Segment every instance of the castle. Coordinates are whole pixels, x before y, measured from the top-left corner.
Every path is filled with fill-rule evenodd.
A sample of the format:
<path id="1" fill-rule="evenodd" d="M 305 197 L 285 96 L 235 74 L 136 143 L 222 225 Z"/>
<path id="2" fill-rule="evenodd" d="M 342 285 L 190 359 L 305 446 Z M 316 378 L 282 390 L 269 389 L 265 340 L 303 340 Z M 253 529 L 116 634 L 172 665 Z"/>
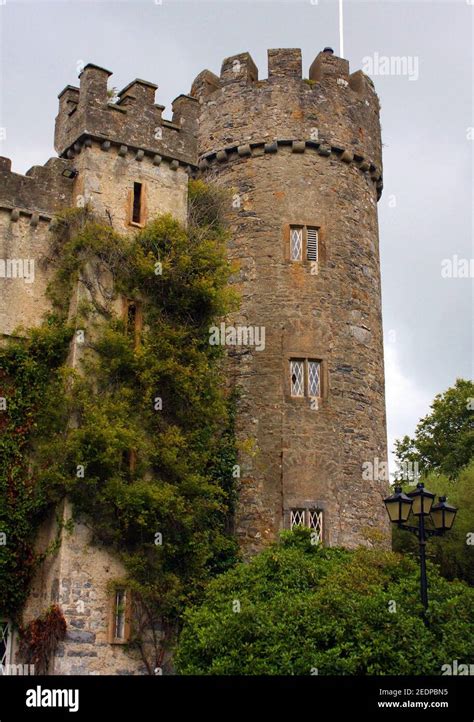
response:
<path id="1" fill-rule="evenodd" d="M 51 219 L 62 209 L 88 203 L 100 214 L 107 214 L 114 228 L 131 233 L 156 215 L 167 211 L 186 224 L 188 176 L 198 177 L 228 190 L 232 199 L 227 215 L 231 233 L 228 254 L 240 264 L 235 282 L 241 295 L 241 309 L 226 321 L 227 327 L 264 330 L 264 343 L 236 346 L 230 354 L 234 377 L 242 391 L 238 409 L 237 436 L 254 439 L 255 453 L 242 457 L 235 531 L 245 554 L 253 554 L 276 537 L 279 530 L 303 523 L 324 544 L 351 547 L 370 542 L 370 529 L 389 535 L 383 502 L 385 484 L 362 477 L 363 463 L 386 460 L 386 437 L 377 202 L 383 190 L 379 102 L 371 80 L 360 71 L 349 74 L 349 63 L 326 48 L 311 64 L 308 79 L 303 79 L 301 53 L 297 48 L 268 50 L 268 78 L 261 81 L 251 55 L 244 53 L 224 59 L 219 77 L 206 69 L 197 76 L 188 95 L 179 95 L 172 104 L 172 121 L 162 118 L 163 106 L 155 104 L 156 85 L 136 78 L 111 102 L 107 87 L 110 71 L 89 63 L 80 73 L 80 87 L 67 86 L 60 94 L 55 136 L 57 156 L 21 175 L 12 172 L 10 160 L 0 157 L 0 231 L 3 265 L 0 304 L 0 333 L 6 338 L 19 326 L 37 326 L 50 305 L 45 294 L 49 271 L 39 262 L 49 249 Z M 36 577 L 24 615 L 32 619 L 54 601 L 61 605 L 69 630 L 49 670 L 55 674 L 142 674 L 143 665 L 125 653 L 126 624 L 117 633 L 117 600 L 109 600 L 106 583 L 122 571 L 120 563 L 103 548 L 91 546 L 89 529 L 79 523 Z M 52 519 L 42 527 L 38 543 L 44 547 L 54 538 L 56 522 Z M 12 649 L 4 633 L 3 662 Z M 34 260 L 34 280 L 27 272 Z M 66 502 L 61 513 L 71 515 Z"/>

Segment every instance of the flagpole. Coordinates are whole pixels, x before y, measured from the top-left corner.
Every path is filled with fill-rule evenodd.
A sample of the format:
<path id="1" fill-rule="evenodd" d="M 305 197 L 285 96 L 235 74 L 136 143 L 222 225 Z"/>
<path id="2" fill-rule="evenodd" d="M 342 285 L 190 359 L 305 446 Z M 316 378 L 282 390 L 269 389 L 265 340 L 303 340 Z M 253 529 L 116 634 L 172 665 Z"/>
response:
<path id="1" fill-rule="evenodd" d="M 339 0 L 339 20 L 340 42 L 340 50 L 339 55 L 341 58 L 344 57 L 344 53 L 343 32 L 343 0 Z"/>

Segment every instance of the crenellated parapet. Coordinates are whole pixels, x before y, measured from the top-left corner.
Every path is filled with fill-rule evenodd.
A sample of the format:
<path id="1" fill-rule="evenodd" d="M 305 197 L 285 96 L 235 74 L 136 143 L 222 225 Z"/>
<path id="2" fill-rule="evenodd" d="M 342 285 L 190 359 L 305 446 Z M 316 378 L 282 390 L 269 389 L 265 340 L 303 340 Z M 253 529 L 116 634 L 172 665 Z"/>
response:
<path id="1" fill-rule="evenodd" d="M 301 53 L 300 49 L 273 49 L 268 51 L 268 79 L 258 80 L 258 70 L 249 53 L 243 53 L 224 59 L 219 77 L 206 70 L 199 74 L 193 84 L 191 93 L 200 103 L 198 150 L 198 162 L 202 168 L 210 163 L 227 161 L 256 154 L 272 152 L 288 147 L 294 152 L 312 151 L 354 165 L 374 181 L 379 196 L 382 188 L 382 162 L 379 114 L 380 104 L 371 80 L 359 70 L 351 74 L 348 61 L 335 55 L 328 49 L 319 53 L 310 67 L 308 79 L 303 78 Z"/>
<path id="2" fill-rule="evenodd" d="M 65 159 L 57 158 L 50 158 L 44 166 L 34 166 L 24 175 L 11 172 L 11 160 L 0 156 L 0 209 L 9 212 L 13 222 L 17 221 L 21 215 L 30 216 L 32 225 L 36 225 L 41 220 L 50 220 L 54 214 L 62 209 L 73 205 L 73 176 L 71 172 L 71 162 Z"/>
<path id="3" fill-rule="evenodd" d="M 196 153 L 194 131 L 198 108 L 197 100 L 188 96 L 179 96 L 173 104 L 173 118 L 171 122 L 162 117 L 164 106 L 155 103 L 155 95 L 158 85 L 137 78 L 120 91 L 116 102 L 111 102 L 107 86 L 111 72 L 93 64 L 87 64 L 80 75 L 80 87 L 67 86 L 59 95 L 59 111 L 56 119 L 55 138 L 55 148 L 62 157 L 73 158 L 86 140 L 90 140 L 122 146 L 137 152 L 142 152 L 187 166 L 194 164 Z"/>

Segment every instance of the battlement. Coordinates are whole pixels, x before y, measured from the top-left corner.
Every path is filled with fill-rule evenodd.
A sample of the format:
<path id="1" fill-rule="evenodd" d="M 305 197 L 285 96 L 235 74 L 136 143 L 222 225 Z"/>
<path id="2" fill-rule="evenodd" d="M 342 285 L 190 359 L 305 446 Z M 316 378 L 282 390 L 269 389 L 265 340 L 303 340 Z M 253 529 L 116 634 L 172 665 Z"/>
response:
<path id="1" fill-rule="evenodd" d="M 336 56 L 329 47 L 317 54 L 309 69 L 309 77 L 303 78 L 301 50 L 291 49 L 268 49 L 268 78 L 259 81 L 259 72 L 250 54 L 246 52 L 224 58 L 219 77 L 206 69 L 196 77 L 190 93 L 200 104 L 198 154 L 200 158 L 229 147 L 258 143 L 270 144 L 284 140 L 310 143 L 318 140 L 325 145 L 354 155 L 370 166 L 382 170 L 379 114 L 380 104 L 372 82 L 361 70 L 350 73 L 349 62 Z"/>
<path id="2" fill-rule="evenodd" d="M 11 160 L 0 156 L 0 209 L 10 212 L 12 221 L 17 221 L 20 215 L 32 216 L 32 223 L 36 224 L 40 220 L 50 220 L 54 214 L 60 210 L 73 204 L 73 175 L 67 172 L 72 170 L 70 161 L 58 158 L 50 158 L 44 166 L 34 166 L 24 175 L 18 174 L 11 171 Z"/>
<path id="3" fill-rule="evenodd" d="M 111 102 L 107 86 L 111 72 L 89 62 L 80 74 L 80 88 L 68 85 L 59 95 L 59 111 L 56 119 L 55 136 L 55 147 L 59 155 L 70 158 L 74 157 L 76 142 L 88 138 L 136 148 L 174 160 L 183 165 L 193 165 L 196 154 L 194 132 L 198 107 L 196 99 L 188 96 L 179 96 L 173 104 L 173 118 L 171 122 L 162 117 L 164 106 L 155 103 L 156 84 L 140 79 L 133 80 L 120 91 L 116 102 Z"/>
<path id="4" fill-rule="evenodd" d="M 360 70 L 350 74 L 349 69 L 349 62 L 345 59 L 335 56 L 331 49 L 326 49 L 318 54 L 309 69 L 308 78 L 304 78 L 302 70 L 302 57 L 300 49 L 279 48 L 267 50 L 268 64 L 268 78 L 259 81 L 259 71 L 250 54 L 246 52 L 227 57 L 222 63 L 220 76 L 216 76 L 208 70 L 202 71 L 194 81 L 191 92 L 192 97 L 202 98 L 231 83 L 248 85 L 257 84 L 260 88 L 263 83 L 285 80 L 297 80 L 324 84 L 333 81 L 341 87 L 350 89 L 361 95 L 365 94 L 372 99 L 376 96 L 372 81 Z"/>

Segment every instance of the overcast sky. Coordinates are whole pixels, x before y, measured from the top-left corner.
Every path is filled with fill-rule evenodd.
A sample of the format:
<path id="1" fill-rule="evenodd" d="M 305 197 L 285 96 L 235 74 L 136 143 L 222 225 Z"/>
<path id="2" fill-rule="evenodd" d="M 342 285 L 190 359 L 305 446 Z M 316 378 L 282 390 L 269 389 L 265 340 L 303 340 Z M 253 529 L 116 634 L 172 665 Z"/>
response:
<path id="1" fill-rule="evenodd" d="M 369 69 L 381 101 L 384 150 L 384 193 L 379 204 L 389 448 L 394 438 L 413 433 L 417 421 L 427 413 L 433 396 L 454 384 L 456 377 L 472 378 L 473 360 L 472 278 L 444 278 L 441 273 L 443 259 L 468 259 L 473 257 L 473 131 L 468 131 L 473 125 L 473 0 L 364 2 L 344 0 L 344 56 L 350 60 L 351 70 Z M 55 2 L 0 0 L 1 46 L 0 127 L 6 128 L 6 140 L 0 142 L 0 154 L 12 158 L 14 171 L 24 173 L 31 165 L 44 163 L 53 153 L 53 135 L 58 93 L 66 84 L 77 85 L 77 72 L 82 63 L 93 62 L 114 71 L 110 84 L 120 89 L 136 76 L 159 84 L 156 102 L 166 105 L 165 117 L 170 117 L 170 103 L 178 94 L 188 92 L 195 76 L 205 67 L 218 74 L 223 57 L 249 50 L 263 78 L 267 76 L 266 49 L 281 47 L 301 47 L 305 74 L 317 53 L 328 44 L 339 54 L 338 0 L 248 1 L 184 2 L 180 0 L 103 2 L 95 0 Z M 406 58 L 408 73 L 383 75 L 375 65 L 375 57 Z"/>

